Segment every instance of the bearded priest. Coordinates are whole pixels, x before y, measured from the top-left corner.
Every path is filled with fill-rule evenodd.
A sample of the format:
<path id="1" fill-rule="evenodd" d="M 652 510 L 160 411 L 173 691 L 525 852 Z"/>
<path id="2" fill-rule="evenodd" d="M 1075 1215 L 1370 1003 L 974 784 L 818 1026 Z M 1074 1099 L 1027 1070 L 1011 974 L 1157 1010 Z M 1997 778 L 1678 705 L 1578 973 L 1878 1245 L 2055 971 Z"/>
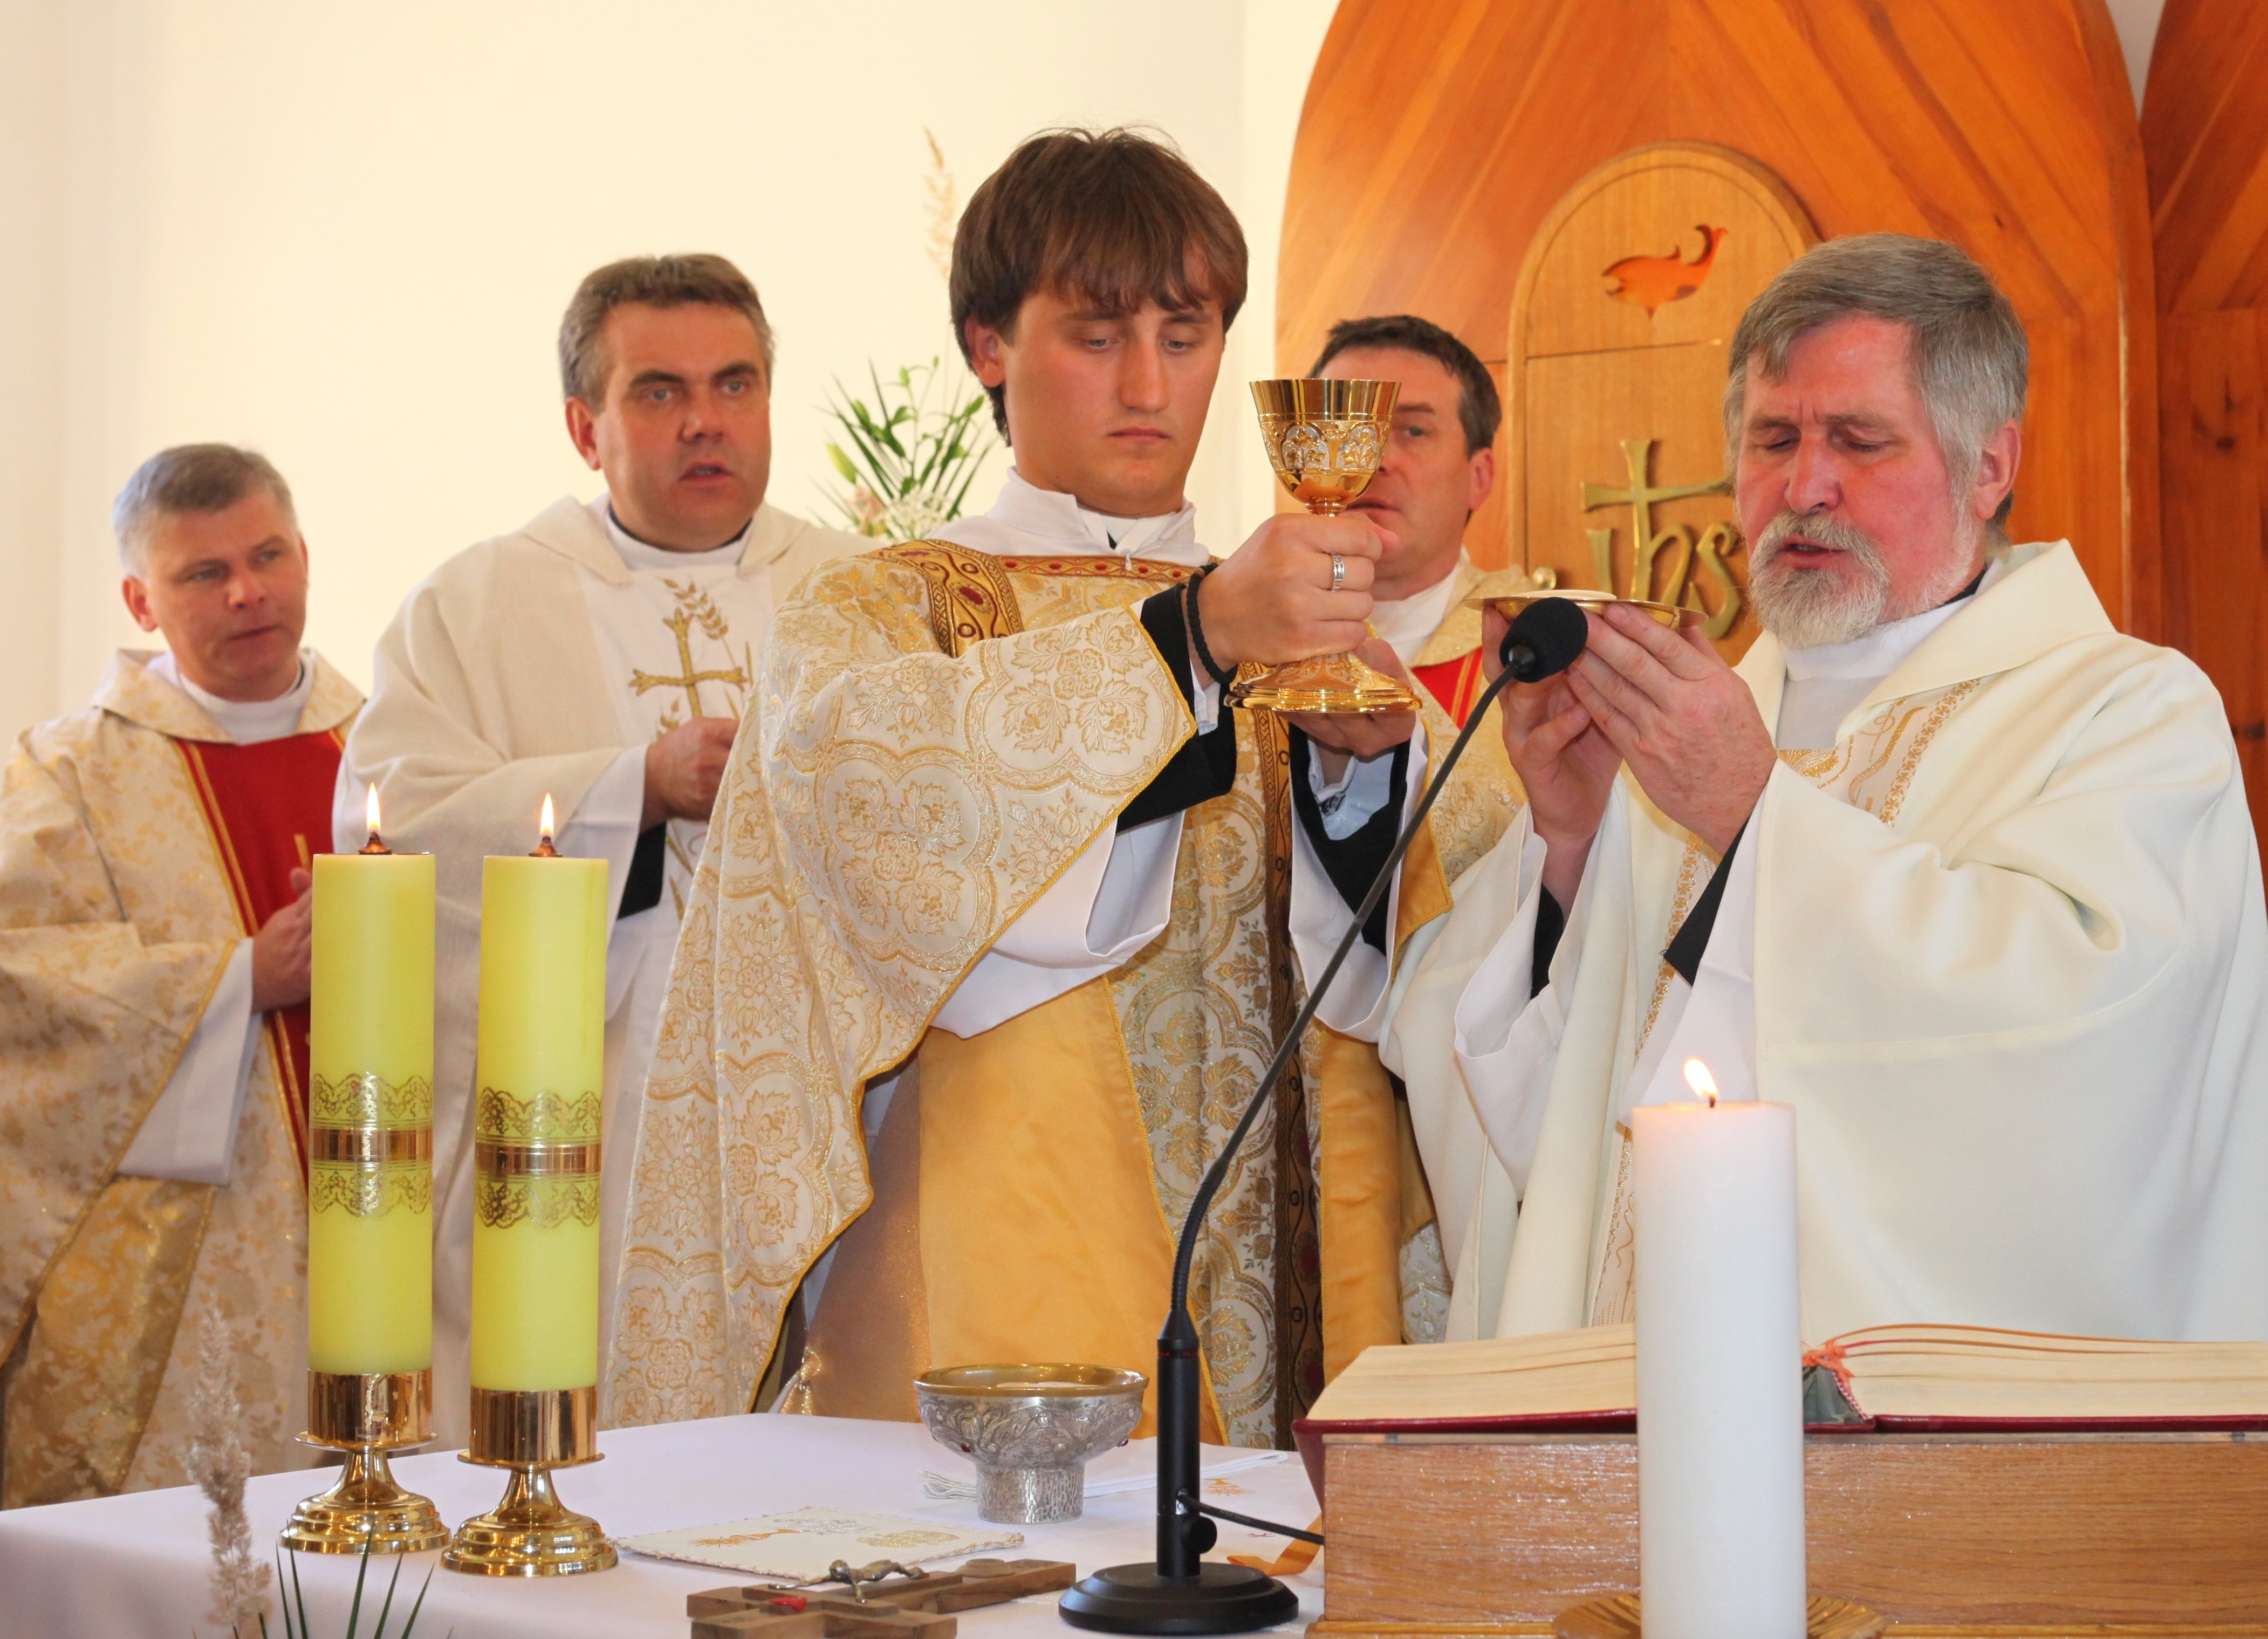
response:
<path id="1" fill-rule="evenodd" d="M 1762 637 L 1728 670 L 1697 632 L 1673 633 L 1624 608 L 1591 621 L 1590 651 L 1561 680 L 1511 690 L 1505 739 L 1530 800 L 1411 966 L 1386 1054 L 1404 1073 L 1454 1263 L 1452 1336 L 1525 1334 L 1630 1318 L 1632 1274 L 1631 1107 L 1687 1099 L 1686 1062 L 1701 1060 L 1727 1097 L 1784 1101 L 1796 1110 L 1803 1320 L 1815 1339 L 1874 1324 L 1930 1321 L 2101 1336 L 2268 1340 L 2268 918 L 2235 749 L 2217 691 L 2187 658 L 2116 632 L 2068 543 L 2011 545 L 2001 530 L 2017 478 L 2029 353 L 2020 320 L 1984 272 L 1951 245 L 1884 233 L 1828 242 L 1793 262 L 1752 305 L 1734 337 L 1724 413 Z"/>
<path id="2" fill-rule="evenodd" d="M 1247 276 L 1244 239 L 1222 200 L 1176 152 L 1137 135 L 1059 131 L 1027 142 L 972 197 L 957 232 L 950 285 L 955 332 L 1013 447 L 1016 467 L 988 515 L 814 573 L 783 607 L 691 900 L 644 1105 L 609 1381 L 615 1419 L 643 1422 L 748 1410 L 769 1366 L 794 1372 L 784 1408 L 910 1419 L 912 1377 L 933 1364 L 1055 1359 L 1152 1370 L 1179 1221 L 1292 1011 L 1400 828 L 1446 718 L 1278 720 L 1222 707 L 1220 685 L 1241 660 L 1285 661 L 1362 644 L 1382 535 L 1364 518 L 1273 517 L 1216 568 L 1182 491 Z M 1272 1445 L 1340 1359 L 1404 1334 L 1399 1257 L 1406 1240 L 1392 1098 L 1373 1047 L 1391 951 L 1510 818 L 1509 795 L 1466 783 L 1448 794 L 1325 1009 L 1302 1078 L 1277 1090 L 1209 1217 L 1190 1290 L 1208 1373 L 1207 1437 Z M 1401 673 L 1391 648 L 1369 641 L 1366 658 Z"/>
<path id="3" fill-rule="evenodd" d="M 602 1107 L 600 1226 L 603 1326 L 617 1253 L 637 1104 L 682 912 L 718 785 L 778 600 L 815 564 L 871 542 L 806 523 L 768 503 L 773 336 L 755 287 L 722 256 L 688 254 L 626 259 L 586 276 L 563 314 L 557 345 L 567 432 L 579 456 L 607 481 L 595 500 L 559 499 L 520 529 L 459 553 L 414 590 L 378 645 L 372 701 L 350 736 L 333 819 L 342 851 L 360 844 L 364 787 L 381 784 L 389 842 L 438 855 L 436 1076 L 436 1429 L 442 1438 L 466 1437 L 473 1171 L 470 1139 L 482 857 L 529 852 L 545 795 L 556 801 L 562 854 L 608 859 L 615 919 L 609 950 Z"/>
<path id="4" fill-rule="evenodd" d="M 1 1505 L 12 1508 L 185 1483 L 192 1383 L 209 1319 L 231 1325 L 254 1471 L 307 1466 L 314 1455 L 291 1437 L 304 1424 L 306 1131 L 311 853 L 328 850 L 332 784 L 359 692 L 300 642 L 308 585 L 307 552 L 284 479 L 263 457 L 222 445 L 164 450 L 134 474 L 113 509 L 129 613 L 169 650 L 118 653 L 86 710 L 29 730 L 0 783 L 0 1295 Z"/>

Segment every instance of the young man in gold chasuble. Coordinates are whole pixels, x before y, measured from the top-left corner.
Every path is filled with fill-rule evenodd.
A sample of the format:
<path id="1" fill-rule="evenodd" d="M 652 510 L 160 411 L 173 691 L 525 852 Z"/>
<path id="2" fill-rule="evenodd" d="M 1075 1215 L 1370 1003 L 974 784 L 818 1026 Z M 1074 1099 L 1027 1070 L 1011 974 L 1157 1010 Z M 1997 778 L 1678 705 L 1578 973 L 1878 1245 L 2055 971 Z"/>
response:
<path id="1" fill-rule="evenodd" d="M 931 1365 L 1026 1359 L 1152 1368 L 1179 1220 L 1295 1008 L 1302 975 L 1318 973 L 1451 731 L 1445 717 L 1281 721 L 1221 706 L 1219 680 L 1243 660 L 1278 662 L 1351 648 L 1400 675 L 1391 650 L 1365 636 L 1381 533 L 1363 518 L 1271 517 L 1216 569 L 1182 493 L 1247 273 L 1243 238 L 1221 199 L 1172 151 L 1129 133 L 1057 132 L 1029 141 L 972 198 L 956 235 L 951 292 L 957 336 L 1013 446 L 1016 467 L 991 510 L 921 540 L 822 566 L 783 605 L 689 903 L 642 1113 L 608 1383 L 612 1421 L 637 1423 L 745 1410 L 770 1368 L 794 1376 L 783 1407 L 832 1415 L 912 1417 L 911 1378 Z M 1448 905 L 1447 884 L 1506 828 L 1513 796 L 1485 763 L 1446 794 L 1326 1004 L 1299 1072 L 1278 1090 L 1210 1216 L 1190 1289 L 1210 1380 L 1206 1438 L 1267 1446 L 1355 1351 L 1404 1335 L 1403 1264 L 1423 1265 L 1423 1186 L 1404 1187 L 1394 1093 L 1373 1048 L 1395 946 Z"/>

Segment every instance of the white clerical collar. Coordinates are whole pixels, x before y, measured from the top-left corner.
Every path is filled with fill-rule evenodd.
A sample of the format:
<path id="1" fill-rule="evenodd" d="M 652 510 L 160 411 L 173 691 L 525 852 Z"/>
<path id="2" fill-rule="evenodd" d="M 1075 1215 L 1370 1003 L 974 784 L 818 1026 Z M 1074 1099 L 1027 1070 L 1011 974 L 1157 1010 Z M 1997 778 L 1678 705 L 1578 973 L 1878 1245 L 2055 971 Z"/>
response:
<path id="1" fill-rule="evenodd" d="M 1445 619 L 1466 557 L 1462 547 L 1456 558 L 1435 584 L 1405 599 L 1374 603 L 1369 623 L 1376 635 L 1386 641 L 1406 667 L 1411 665 Z"/>
<path id="2" fill-rule="evenodd" d="M 215 695 L 183 676 L 171 650 L 159 653 L 147 664 L 146 671 L 188 695 L 236 744 L 255 745 L 295 734 L 316 680 L 311 650 L 301 649 L 298 673 L 291 688 L 269 701 L 233 702 Z"/>
<path id="3" fill-rule="evenodd" d="M 1940 628 L 1973 603 L 1975 597 L 2007 570 L 2003 557 L 1992 556 L 1973 592 L 1918 615 L 1887 624 L 1851 643 L 1784 651 L 1787 679 L 1774 735 L 1776 746 L 1786 749 L 1823 749 L 1836 744 L 1842 720 Z"/>
<path id="4" fill-rule="evenodd" d="M 1081 507 L 1072 496 L 1037 488 L 1012 468 L 987 517 L 1025 533 L 1059 540 L 1086 552 L 1201 563 L 1207 555 L 1197 543 L 1194 505 L 1185 503 L 1176 512 L 1138 520 L 1116 518 Z"/>
<path id="5" fill-rule="evenodd" d="M 701 551 L 677 551 L 652 545 L 630 534 L 615 518 L 608 495 L 603 494 L 589 504 L 628 568 L 633 570 L 666 570 L 681 572 L 693 568 L 736 566 L 745 551 L 755 518 L 735 538 L 718 548 Z"/>

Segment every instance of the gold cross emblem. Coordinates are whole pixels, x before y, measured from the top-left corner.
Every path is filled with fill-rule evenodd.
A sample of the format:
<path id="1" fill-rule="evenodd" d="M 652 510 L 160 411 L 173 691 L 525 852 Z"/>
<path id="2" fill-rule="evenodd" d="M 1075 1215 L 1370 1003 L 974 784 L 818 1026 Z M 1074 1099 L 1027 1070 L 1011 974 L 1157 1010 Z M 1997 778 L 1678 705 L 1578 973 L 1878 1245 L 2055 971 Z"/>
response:
<path id="1" fill-rule="evenodd" d="M 1629 506 L 1632 512 L 1633 550 L 1629 577 L 1619 596 L 1688 606 L 1708 615 L 1703 629 L 1712 639 L 1722 637 L 1736 621 L 1742 599 L 1723 559 L 1739 547 L 1739 535 L 1729 522 L 1714 522 L 1697 537 L 1686 525 L 1654 529 L 1651 508 L 1662 502 L 1728 492 L 1728 479 L 1678 486 L 1653 486 L 1649 479 L 1653 438 L 1619 441 L 1628 464 L 1629 481 L 1624 489 L 1585 481 L 1580 487 L 1581 510 L 1587 512 L 1610 506 Z M 1612 528 L 1587 529 L 1601 589 L 1615 592 Z M 1697 563 L 1717 585 L 1722 599 L 1715 614 L 1709 614 L 1691 580 Z M 1683 547 L 1668 576 L 1658 582 L 1655 562 L 1665 548 Z"/>
<path id="2" fill-rule="evenodd" d="M 697 585 L 665 580 L 663 584 L 673 594 L 679 606 L 663 621 L 675 637 L 681 662 L 680 675 L 667 677 L 634 669 L 631 681 L 635 692 L 641 695 L 655 687 L 683 689 L 691 717 L 705 716 L 699 687 L 704 681 L 746 689 L 752 680 L 745 656 L 742 664 L 729 669 L 697 669 L 691 650 L 690 632 L 696 624 L 714 641 L 723 642 L 730 630 L 727 620 Z M 664 731 L 675 725 L 668 720 L 674 716 L 674 707 L 665 716 Z"/>

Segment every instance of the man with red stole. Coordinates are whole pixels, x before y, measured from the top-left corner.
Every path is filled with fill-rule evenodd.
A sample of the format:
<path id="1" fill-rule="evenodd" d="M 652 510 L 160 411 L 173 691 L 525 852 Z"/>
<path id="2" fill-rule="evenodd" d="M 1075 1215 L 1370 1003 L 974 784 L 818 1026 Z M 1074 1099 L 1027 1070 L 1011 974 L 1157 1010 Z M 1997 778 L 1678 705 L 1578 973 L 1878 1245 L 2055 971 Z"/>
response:
<path id="1" fill-rule="evenodd" d="M 1462 725 L 1486 684 L 1481 661 L 1482 616 L 1464 603 L 1484 577 L 1462 549 L 1463 529 L 1493 490 L 1496 474 L 1493 441 L 1501 421 L 1500 398 L 1484 363 L 1459 337 L 1423 318 L 1404 314 L 1347 320 L 1334 325 L 1309 374 L 1319 378 L 1397 380 L 1403 385 L 1378 474 L 1349 510 L 1371 518 L 1393 539 L 1378 567 L 1370 624 L 1455 724 Z M 1477 736 L 1467 755 L 1483 755 L 1484 736 Z"/>
<path id="2" fill-rule="evenodd" d="M 185 1405 L 209 1316 L 229 1323 L 255 1473 L 306 1465 L 313 1457 L 291 1437 L 303 1424 L 311 853 L 328 849 L 332 786 L 359 692 L 301 642 L 308 558 L 285 481 L 262 456 L 224 445 L 162 451 L 135 473 L 114 506 L 128 608 L 168 650 L 119 652 L 86 709 L 27 731 L 0 781 L 0 1503 L 11 1508 L 183 1483 L 191 1427 Z"/>
<path id="3" fill-rule="evenodd" d="M 780 607 L 689 897 L 641 1117 L 607 1389 L 617 1423 L 746 1411 L 770 1371 L 796 1370 L 784 1409 L 910 1419 L 912 1376 L 932 1366 L 1004 1360 L 1076 1361 L 1152 1370 L 1178 1225 L 1300 999 L 1343 932 L 1452 732 L 1443 716 L 1283 720 L 1223 703 L 1233 668 L 1351 649 L 1396 672 L 1394 651 L 1365 633 L 1385 534 L 1366 517 L 1272 516 L 1216 566 L 1183 492 L 1247 276 L 1244 238 L 1221 198 L 1171 149 L 1129 132 L 1056 131 L 1027 141 L 973 195 L 958 227 L 950 286 L 956 336 L 1012 444 L 1016 466 L 987 514 L 814 570 Z M 1275 1444 L 1338 1364 L 1412 1331 L 1405 1253 L 1422 1190 L 1404 1190 L 1394 1094 L 1372 1046 L 1395 952 L 1513 816 L 1510 793 L 1462 764 L 1318 1016 L 1298 1074 L 1275 1087 L 1204 1227 L 1189 1293 L 1204 1355 L 1207 1438 Z M 1243 418 L 1223 432 L 1261 457 Z"/>

